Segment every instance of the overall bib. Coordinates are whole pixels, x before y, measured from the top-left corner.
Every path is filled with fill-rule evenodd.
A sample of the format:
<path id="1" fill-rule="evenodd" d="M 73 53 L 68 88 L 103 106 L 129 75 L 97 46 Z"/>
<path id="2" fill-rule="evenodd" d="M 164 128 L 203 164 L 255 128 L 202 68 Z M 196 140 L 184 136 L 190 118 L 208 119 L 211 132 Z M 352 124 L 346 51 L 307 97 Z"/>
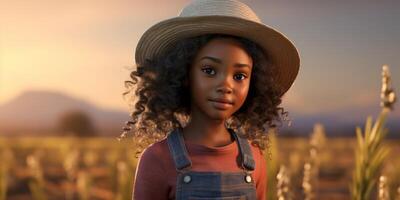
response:
<path id="1" fill-rule="evenodd" d="M 237 172 L 226 172 L 196 171 L 191 171 L 191 161 L 185 145 L 184 139 L 180 128 L 174 130 L 168 135 L 167 140 L 168 146 L 173 158 L 177 172 L 176 195 L 176 200 L 256 200 L 256 188 L 252 173 L 255 167 L 255 163 L 252 154 L 250 145 L 246 139 L 237 136 L 235 132 L 231 129 L 227 129 L 234 137 L 239 149 L 239 162 L 243 171 Z"/>

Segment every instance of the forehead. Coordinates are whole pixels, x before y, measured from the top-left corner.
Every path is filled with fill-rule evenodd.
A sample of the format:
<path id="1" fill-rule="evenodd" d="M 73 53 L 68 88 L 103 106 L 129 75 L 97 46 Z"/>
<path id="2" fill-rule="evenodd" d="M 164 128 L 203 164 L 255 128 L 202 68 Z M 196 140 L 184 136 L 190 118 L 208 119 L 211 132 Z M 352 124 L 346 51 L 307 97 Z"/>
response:
<path id="1" fill-rule="evenodd" d="M 200 49 L 196 56 L 196 60 L 198 61 L 200 59 L 205 56 L 210 56 L 215 57 L 227 62 L 233 61 L 247 64 L 251 64 L 252 62 L 251 56 L 247 53 L 243 46 L 240 42 L 235 40 L 231 38 L 217 38 L 211 40 Z"/>

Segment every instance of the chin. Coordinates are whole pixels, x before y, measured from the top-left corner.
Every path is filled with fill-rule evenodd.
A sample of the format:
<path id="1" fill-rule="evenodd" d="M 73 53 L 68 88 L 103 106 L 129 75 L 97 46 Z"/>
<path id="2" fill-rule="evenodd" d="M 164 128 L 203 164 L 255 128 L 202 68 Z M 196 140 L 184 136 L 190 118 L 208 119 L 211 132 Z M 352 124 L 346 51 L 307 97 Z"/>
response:
<path id="1" fill-rule="evenodd" d="M 212 112 L 208 114 L 210 118 L 214 119 L 215 120 L 224 120 L 228 119 L 231 115 L 231 113 L 227 110 L 215 111 L 216 110 L 212 111 Z"/>

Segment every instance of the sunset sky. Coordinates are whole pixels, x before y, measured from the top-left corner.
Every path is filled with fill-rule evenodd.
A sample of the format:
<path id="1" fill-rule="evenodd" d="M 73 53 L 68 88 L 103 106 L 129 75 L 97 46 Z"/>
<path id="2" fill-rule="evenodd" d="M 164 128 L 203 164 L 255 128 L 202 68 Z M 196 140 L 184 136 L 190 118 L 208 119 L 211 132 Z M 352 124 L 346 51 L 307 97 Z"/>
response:
<path id="1" fill-rule="evenodd" d="M 129 68 L 134 62 L 134 49 L 142 33 L 152 25 L 162 20 L 176 16 L 180 10 L 190 0 L 120 0 L 112 1 L 96 0 L 78 1 L 74 0 L 66 1 L 43 0 L 31 1 L 10 1 L 0 0 L 0 104 L 8 101 L 27 90 L 44 90 L 59 91 L 75 97 L 81 98 L 100 107 L 127 110 L 127 105 L 123 100 L 121 95 L 124 90 L 124 81 L 129 79 Z M 284 98 L 284 104 L 290 110 L 306 113 L 322 113 L 354 106 L 367 105 L 378 105 L 381 80 L 381 66 L 385 64 L 389 65 L 394 80 L 393 85 L 400 93 L 400 1 L 353 1 L 303 0 L 289 1 L 243 0 L 257 13 L 264 23 L 278 30 L 291 39 L 300 52 L 301 62 L 300 72 L 294 84 Z"/>

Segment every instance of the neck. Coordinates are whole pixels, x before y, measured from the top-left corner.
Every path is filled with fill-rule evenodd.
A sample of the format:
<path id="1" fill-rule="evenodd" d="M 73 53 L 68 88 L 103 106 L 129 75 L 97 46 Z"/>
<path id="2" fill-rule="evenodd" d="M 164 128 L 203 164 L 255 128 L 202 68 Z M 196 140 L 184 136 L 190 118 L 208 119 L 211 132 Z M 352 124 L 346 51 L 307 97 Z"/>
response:
<path id="1" fill-rule="evenodd" d="M 190 120 L 187 125 L 183 129 L 183 133 L 185 140 L 194 143 L 201 144 L 207 146 L 216 147 L 228 145 L 234 141 L 229 132 L 225 126 L 225 119 L 213 119 L 206 117 L 203 113 L 199 112 L 192 112 Z"/>

